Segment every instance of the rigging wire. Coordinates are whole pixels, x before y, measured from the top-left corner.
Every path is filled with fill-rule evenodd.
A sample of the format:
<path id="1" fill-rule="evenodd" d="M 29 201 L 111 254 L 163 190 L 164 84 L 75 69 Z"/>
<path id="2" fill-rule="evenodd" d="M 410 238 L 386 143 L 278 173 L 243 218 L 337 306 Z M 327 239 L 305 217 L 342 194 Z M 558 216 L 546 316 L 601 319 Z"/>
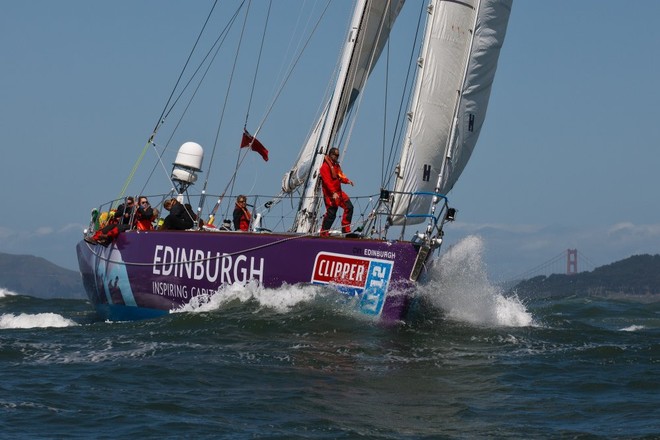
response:
<path id="1" fill-rule="evenodd" d="M 392 144 L 390 148 L 387 164 L 383 176 L 388 176 L 387 180 L 382 182 L 381 186 L 385 188 L 389 186 L 392 178 L 396 153 L 402 144 L 402 136 L 404 136 L 404 130 L 405 124 L 400 120 L 405 114 L 406 88 L 408 93 L 408 100 L 411 100 L 411 90 L 413 85 L 410 78 L 415 65 L 414 61 L 415 49 L 419 44 L 418 40 L 420 27 L 423 16 L 423 11 L 425 10 L 425 6 L 422 2 L 418 18 L 418 23 L 410 52 L 410 58 L 408 64 L 408 70 L 406 74 L 405 84 L 409 85 L 402 90 L 397 120 L 395 124 L 395 132 L 392 138 Z"/>
<path id="2" fill-rule="evenodd" d="M 232 88 L 235 70 L 238 63 L 238 59 L 243 41 L 245 30 L 251 4 L 251 0 L 249 0 L 245 14 L 243 24 L 236 49 L 228 84 L 217 128 L 211 156 L 208 167 L 207 179 L 205 180 L 204 191 L 205 191 L 209 179 L 213 161 L 218 144 L 219 141 L 221 128 L 223 123 L 230 92 Z M 236 169 L 238 169 L 241 153 L 240 148 L 237 157 Z M 234 178 L 231 181 L 231 188 L 230 193 L 233 193 Z M 200 203 L 199 212 L 203 208 Z"/>
<path id="3" fill-rule="evenodd" d="M 253 98 L 262 57 L 265 38 L 270 20 L 270 15 L 272 4 L 272 0 L 269 0 L 265 23 L 263 30 L 261 41 L 253 78 L 247 107 L 244 126 L 244 130 L 247 130 L 247 126 L 252 102 Z M 255 172 L 254 178 L 254 182 L 252 188 L 256 185 L 257 180 L 257 176 Z M 250 149 L 252 144 L 256 138 L 253 138 L 253 141 L 250 142 Z M 233 192 L 233 186 L 232 189 Z"/>
<path id="4" fill-rule="evenodd" d="M 320 23 L 328 10 L 331 0 L 328 0 L 325 7 L 314 26 L 310 35 L 298 55 L 295 59 L 289 71 L 283 80 L 276 94 L 257 127 L 253 135 L 255 138 L 271 112 L 284 88 L 291 76 L 300 59 L 305 51 L 312 37 L 316 32 Z"/>
<path id="5" fill-rule="evenodd" d="M 211 212 L 209 215 L 215 217 L 220 204 L 226 195 L 228 190 L 232 195 L 237 173 L 241 166 L 247 155 L 248 151 L 243 151 L 239 149 L 237 157 L 237 161 L 232 175 Z M 265 36 L 269 21 L 272 2 L 269 3 L 264 32 L 262 35 L 261 45 L 253 79 L 252 87 L 248 107 L 246 111 L 245 128 L 247 127 L 247 122 L 254 91 L 260 63 Z M 242 41 L 246 26 L 251 1 L 246 12 L 239 42 L 237 48 L 233 67 L 231 77 L 232 78 L 239 54 Z M 209 171 L 212 162 L 219 136 L 220 127 L 223 119 L 227 100 L 226 96 L 222 112 L 222 116 L 216 134 L 216 139 L 210 163 L 209 164 Z M 207 188 L 208 176 L 204 186 L 203 194 Z M 198 210 L 201 212 L 203 205 L 200 203 Z M 231 80 L 228 87 L 227 96 L 231 87 Z M 230 209 L 228 205 L 227 210 Z"/>
<path id="6" fill-rule="evenodd" d="M 389 76 L 390 54 L 390 39 L 388 38 L 386 45 L 386 62 L 384 88 L 383 122 L 382 133 L 382 142 L 381 165 L 381 184 L 384 180 L 385 166 L 385 151 L 387 127 L 387 116 L 388 100 L 389 92 L 388 94 Z M 389 23 L 390 30 L 392 26 L 391 12 L 391 8 L 388 8 L 387 18 Z"/>
<path id="7" fill-rule="evenodd" d="M 121 200 L 124 196 L 128 187 L 136 172 L 148 149 L 148 146 L 153 139 L 158 129 L 164 121 L 164 116 L 167 110 L 167 108 L 185 72 L 195 50 L 217 4 L 218 0 L 215 0 L 191 50 L 168 99 L 148 140 L 144 146 L 141 153 L 135 163 L 121 190 L 117 200 Z"/>
<path id="8" fill-rule="evenodd" d="M 185 72 L 190 61 L 203 34 L 217 4 L 218 0 L 215 0 L 213 5 L 202 27 L 192 48 L 176 82 L 162 112 L 156 125 L 154 128 L 151 139 L 155 135 L 158 128 L 163 123 L 166 116 L 166 111 L 169 115 L 169 113 L 176 103 L 177 102 L 173 103 L 171 109 L 167 110 L 168 106 L 172 99 Z"/>
<path id="9" fill-rule="evenodd" d="M 317 30 L 319 26 L 326 14 L 331 3 L 331 0 L 328 0 L 305 42 L 302 47 L 289 66 L 288 70 L 277 89 L 273 98 L 252 136 L 256 138 L 263 125 L 269 116 L 294 71 Z M 218 198 L 214 207 L 209 214 L 215 216 L 220 205 L 225 196 L 229 185 L 227 185 L 224 190 Z M 245 155 L 243 155 L 239 164 L 232 174 L 229 182 L 232 182 L 236 178 L 237 172 L 244 159 Z"/>
<path id="10" fill-rule="evenodd" d="M 192 82 L 198 75 L 204 65 L 206 64 L 206 68 L 199 79 L 197 84 L 179 118 L 161 152 L 154 148 L 156 152 L 157 160 L 147 178 L 143 187 L 142 192 L 143 192 L 154 173 L 159 163 L 161 163 L 165 171 L 165 175 L 170 182 L 174 186 L 170 175 L 162 161 L 162 158 L 169 146 L 194 100 L 211 68 L 233 25 L 241 9 L 243 3 L 241 3 L 225 26 L 220 35 L 213 43 L 210 48 L 193 73 L 188 81 L 179 94 L 177 98 L 167 114 L 168 115 L 183 96 L 185 92 L 190 86 Z M 155 147 L 157 146 L 151 138 L 151 144 Z"/>
<path id="11" fill-rule="evenodd" d="M 313 118 L 312 121 L 320 122 L 320 119 L 324 111 L 332 93 L 332 81 L 328 81 L 326 84 L 325 90 L 323 94 Z M 305 139 L 309 139 L 317 128 L 318 124 L 316 123 L 312 123 L 304 138 Z M 338 74 L 340 66 L 340 59 L 338 59 L 329 78 L 336 78 Z M 297 165 L 301 160 L 305 153 L 304 145 L 299 152 L 293 167 L 297 169 Z M 309 26 L 311 19 L 311 13 L 301 33 L 304 36 L 305 31 Z M 297 29 L 300 22 L 300 17 L 299 15 L 294 29 Z M 286 51 L 287 54 L 291 45 L 291 41 Z M 281 76 L 281 69 L 278 75 L 278 77 Z M 299 191 L 299 186 L 294 190 Z M 300 39 L 299 41 L 298 48 L 300 47 Z M 301 15 L 302 13 L 302 6 L 301 8 Z M 292 38 L 295 32 L 292 34 Z"/>
<path id="12" fill-rule="evenodd" d="M 259 70 L 266 35 L 269 22 L 271 9 L 272 5 L 272 0 L 269 0 L 268 8 L 266 16 L 266 21 L 262 35 L 259 52 L 257 59 L 257 63 L 255 69 L 253 80 L 247 107 L 244 127 L 246 128 L 248 122 L 250 110 L 256 84 L 257 77 Z"/>
<path id="13" fill-rule="evenodd" d="M 344 149 L 344 153 L 352 135 L 352 133 L 357 121 L 357 115 L 365 94 L 363 92 L 365 89 L 370 75 L 367 75 L 363 82 L 360 93 L 356 101 L 350 109 L 350 114 L 356 116 L 350 116 L 346 115 L 345 119 L 347 122 L 350 118 L 350 128 L 347 128 L 349 124 L 345 124 L 340 138 L 342 143 L 345 145 Z M 376 44 L 372 49 L 369 62 L 366 68 L 366 72 L 370 72 L 373 68 L 375 62 L 377 61 L 376 56 Z M 379 25 L 377 42 L 382 37 L 383 29 L 385 22 L 385 18 L 383 18 Z M 385 116 L 387 112 L 387 81 L 386 79 L 385 108 Z M 389 0 L 386 6 L 388 9 L 388 13 L 391 17 L 391 4 Z M 384 123 L 383 144 L 385 137 L 386 116 L 384 119 Z M 387 43 L 388 49 L 388 59 L 389 57 L 389 34 Z M 391 19 L 389 22 L 391 31 Z M 363 50 L 361 45 L 359 51 Z M 364 39 L 361 43 L 364 44 Z"/>
<path id="14" fill-rule="evenodd" d="M 162 164 L 162 157 L 169 146 L 196 96 L 200 89 L 229 33 L 244 3 L 242 2 L 231 17 L 223 29 L 218 37 L 211 46 L 179 94 L 164 118 L 162 122 L 167 118 L 175 106 L 200 72 L 206 63 L 206 68 L 199 79 L 197 84 L 179 118 L 163 148 L 160 153 L 156 150 L 158 160 L 157 160 L 144 184 L 143 191 L 154 172 L 159 162 Z M 165 174 L 172 184 L 169 172 L 164 166 Z M 152 145 L 156 145 L 152 138 L 150 141 Z"/>
<path id="15" fill-rule="evenodd" d="M 150 142 L 156 147 L 153 141 L 155 136 L 190 86 L 215 49 L 214 53 L 208 65 L 170 137 L 160 153 L 154 148 L 159 159 L 154 165 L 147 181 L 151 178 L 159 163 L 166 170 L 162 162 L 162 158 L 180 124 L 198 91 L 200 86 L 228 33 L 228 29 L 232 26 L 238 14 L 247 0 L 243 0 L 239 5 L 228 23 L 202 60 L 185 85 L 181 88 L 181 83 L 208 23 L 219 0 L 216 0 L 213 5 L 195 42 L 180 74 L 149 139 L 134 166 L 122 189 L 121 194 L 116 200 L 121 200 L 134 176 L 137 169 L 144 157 Z M 331 4 L 330 0 L 328 0 L 301 49 L 291 64 L 287 73 L 253 135 L 255 137 L 269 116 L 308 46 L 317 31 Z M 218 143 L 221 120 L 219 124 L 211 160 Z M 240 159 L 238 169 L 244 160 Z M 178 88 L 180 90 L 179 94 L 175 95 Z M 236 173 L 231 178 L 235 179 Z"/>
<path id="16" fill-rule="evenodd" d="M 202 78 L 203 79 L 209 71 L 210 66 L 214 61 L 227 36 L 244 4 L 246 0 L 243 0 L 238 6 L 218 37 L 211 46 L 204 57 L 200 62 L 198 66 L 189 79 L 164 117 L 165 120 L 167 118 L 176 105 L 204 65 L 211 54 L 213 54 Z M 201 84 L 202 80 L 200 80 L 198 86 Z"/>
<path id="17" fill-rule="evenodd" d="M 319 125 L 323 122 L 322 116 L 329 106 L 333 90 L 333 81 L 328 81 L 324 92 L 312 120 L 317 122 L 312 123 L 304 138 L 309 141 L 314 132 L 318 129 Z M 298 171 L 300 163 L 303 162 L 303 158 L 314 155 L 318 145 L 315 145 L 313 151 L 308 152 L 306 148 L 306 144 L 303 144 L 295 161 L 291 171 Z M 329 78 L 337 78 L 338 76 L 341 65 L 341 56 L 337 61 Z M 300 185 L 297 185 L 290 193 L 294 191 L 299 194 L 301 189 Z M 276 198 L 278 204 L 281 199 L 282 194 L 289 194 L 283 191 Z M 307 181 L 309 174 L 308 172 L 304 180 Z M 349 24 L 346 33 L 348 33 L 348 29 L 350 29 L 350 22 Z M 320 133 L 315 142 L 317 144 Z M 309 23 L 304 26 L 307 28 Z M 309 36 L 310 40 L 312 35 Z"/>

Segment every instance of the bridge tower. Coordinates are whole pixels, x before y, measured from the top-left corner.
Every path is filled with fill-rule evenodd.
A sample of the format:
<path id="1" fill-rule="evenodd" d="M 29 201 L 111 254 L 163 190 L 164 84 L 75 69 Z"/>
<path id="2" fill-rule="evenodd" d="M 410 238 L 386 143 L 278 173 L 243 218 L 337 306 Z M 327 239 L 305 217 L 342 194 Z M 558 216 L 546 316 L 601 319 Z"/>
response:
<path id="1" fill-rule="evenodd" d="M 577 249 L 567 249 L 567 266 L 566 275 L 574 275 L 578 273 L 577 260 L 578 262 Z"/>

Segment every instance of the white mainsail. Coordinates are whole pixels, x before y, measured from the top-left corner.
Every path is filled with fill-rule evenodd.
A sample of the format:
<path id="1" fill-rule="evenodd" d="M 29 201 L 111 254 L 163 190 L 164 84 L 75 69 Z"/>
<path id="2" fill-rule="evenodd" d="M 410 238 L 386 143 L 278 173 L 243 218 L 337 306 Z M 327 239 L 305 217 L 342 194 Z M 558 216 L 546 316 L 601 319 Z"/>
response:
<path id="1" fill-rule="evenodd" d="M 282 190 L 288 194 L 306 182 L 311 170 L 312 176 L 305 189 L 294 228 L 298 232 L 310 232 L 314 226 L 318 209 L 318 171 L 323 155 L 333 143 L 346 115 L 351 109 L 366 83 L 367 79 L 380 55 L 388 38 L 393 23 L 406 0 L 359 0 L 356 4 L 339 71 L 334 93 L 306 143 L 297 161 L 289 172 L 283 177 Z"/>
<path id="2" fill-rule="evenodd" d="M 418 67 L 418 72 L 401 159 L 397 170 L 395 191 L 408 193 L 431 192 L 445 194 L 453 187 L 464 168 L 474 148 L 483 124 L 500 51 L 505 36 L 512 0 L 468 0 L 454 1 L 432 0 L 429 5 L 427 22 Z M 413 224 L 422 222 L 430 207 L 430 197 L 413 197 L 409 195 L 396 195 L 391 218 L 393 224 Z"/>

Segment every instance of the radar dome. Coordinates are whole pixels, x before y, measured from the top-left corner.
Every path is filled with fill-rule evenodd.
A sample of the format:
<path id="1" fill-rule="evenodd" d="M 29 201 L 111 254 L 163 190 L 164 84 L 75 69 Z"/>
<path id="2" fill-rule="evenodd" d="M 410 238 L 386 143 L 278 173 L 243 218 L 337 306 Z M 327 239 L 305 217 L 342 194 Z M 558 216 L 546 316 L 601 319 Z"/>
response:
<path id="1" fill-rule="evenodd" d="M 172 173 L 172 180 L 178 181 L 178 182 L 191 184 L 196 182 L 198 176 L 193 172 L 181 169 L 174 169 Z"/>
<path id="2" fill-rule="evenodd" d="M 179 149 L 175 160 L 174 165 L 180 167 L 196 171 L 201 171 L 203 158 L 203 148 L 198 143 L 192 142 L 184 142 Z"/>

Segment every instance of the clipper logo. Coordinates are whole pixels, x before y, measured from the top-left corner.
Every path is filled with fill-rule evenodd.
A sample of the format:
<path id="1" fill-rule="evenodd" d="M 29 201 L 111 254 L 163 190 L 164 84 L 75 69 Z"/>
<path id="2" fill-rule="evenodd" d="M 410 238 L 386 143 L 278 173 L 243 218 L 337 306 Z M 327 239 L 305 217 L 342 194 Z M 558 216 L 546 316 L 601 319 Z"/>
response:
<path id="1" fill-rule="evenodd" d="M 342 292 L 351 296 L 360 295 L 359 309 L 364 313 L 372 315 L 379 315 L 383 306 L 394 262 L 390 261 L 350 256 L 324 252 L 320 252 L 316 258 L 311 281 L 316 284 L 331 284 L 336 287 Z"/>

